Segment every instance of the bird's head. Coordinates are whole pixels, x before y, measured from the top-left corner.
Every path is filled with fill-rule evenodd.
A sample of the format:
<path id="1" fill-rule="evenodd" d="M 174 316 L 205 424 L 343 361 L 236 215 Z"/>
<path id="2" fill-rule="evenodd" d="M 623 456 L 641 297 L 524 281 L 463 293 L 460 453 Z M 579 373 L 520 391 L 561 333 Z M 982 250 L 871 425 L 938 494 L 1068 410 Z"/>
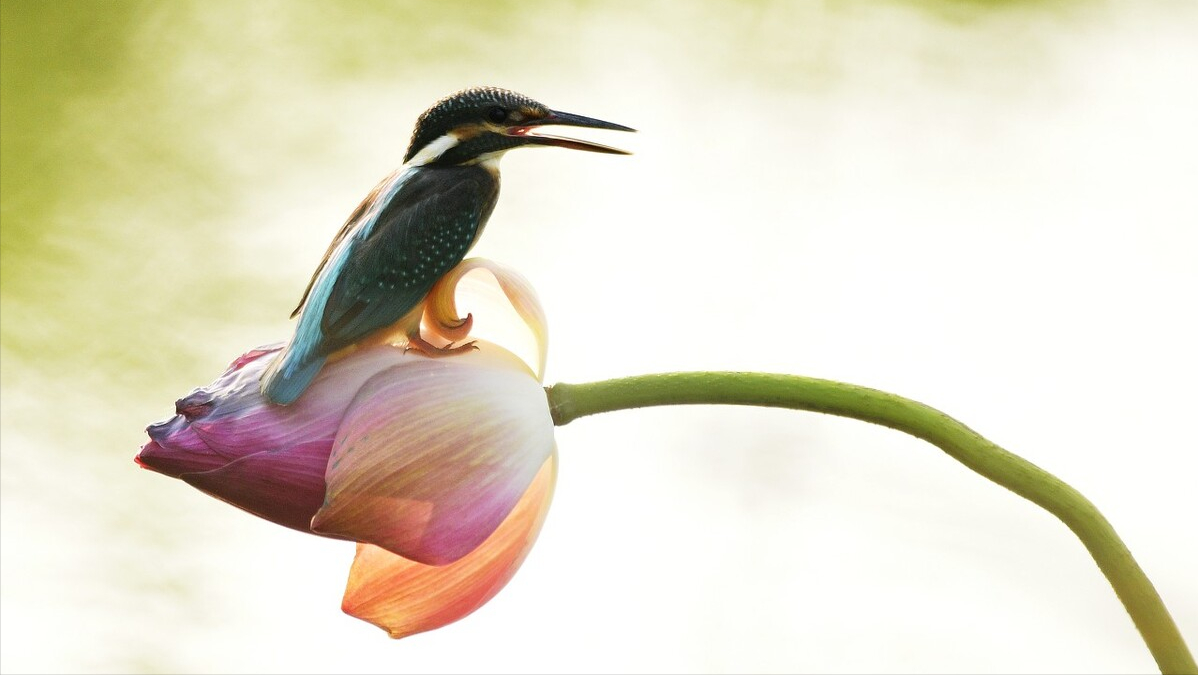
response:
<path id="1" fill-rule="evenodd" d="M 464 90 L 442 99 L 419 117 L 404 162 L 415 165 L 461 165 L 495 157 L 513 148 L 532 145 L 555 146 L 612 154 L 630 154 L 625 151 L 586 141 L 532 133 L 536 128 L 551 125 L 561 125 L 623 131 L 635 131 L 628 127 L 591 118 L 552 110 L 535 100 L 514 92 L 494 87 L 477 87 Z"/>

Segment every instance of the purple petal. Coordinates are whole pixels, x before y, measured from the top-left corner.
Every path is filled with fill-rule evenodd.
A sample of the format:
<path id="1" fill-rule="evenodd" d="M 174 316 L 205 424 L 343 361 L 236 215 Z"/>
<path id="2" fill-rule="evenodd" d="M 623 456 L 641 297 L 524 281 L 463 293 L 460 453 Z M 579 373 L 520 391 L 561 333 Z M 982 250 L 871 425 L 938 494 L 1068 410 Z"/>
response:
<path id="1" fill-rule="evenodd" d="M 136 463 L 143 467 L 174 478 L 179 478 L 186 473 L 200 471 L 208 471 L 222 466 L 229 461 L 225 458 L 204 449 L 195 452 L 189 451 L 181 451 L 171 448 L 164 447 L 154 440 L 144 446 L 135 458 Z"/>
<path id="2" fill-rule="evenodd" d="M 206 443 L 192 429 L 189 421 L 182 414 L 176 414 L 173 418 L 149 425 L 146 430 L 151 439 L 165 448 L 169 448 L 173 450 L 189 452 L 211 452 Z"/>
<path id="3" fill-rule="evenodd" d="M 135 461 L 143 467 L 181 479 L 211 495 L 250 512 L 295 529 L 310 531 L 309 522 L 324 501 L 326 467 L 339 424 L 362 383 L 377 373 L 404 360 L 403 350 L 384 345 L 358 351 L 327 365 L 303 398 L 291 407 L 269 405 L 259 391 L 259 378 L 279 348 L 256 349 L 239 358 L 211 385 L 196 390 L 176 401 L 176 416 L 147 428 L 152 441 L 144 446 Z"/>
<path id="4" fill-rule="evenodd" d="M 218 469 L 201 473 L 188 473 L 181 476 L 182 480 L 210 495 L 273 522 L 305 532 L 310 532 L 310 520 L 323 503 L 325 490 L 325 472 L 330 450 L 329 443 L 318 442 L 294 446 L 286 451 L 262 452 L 235 460 Z"/>

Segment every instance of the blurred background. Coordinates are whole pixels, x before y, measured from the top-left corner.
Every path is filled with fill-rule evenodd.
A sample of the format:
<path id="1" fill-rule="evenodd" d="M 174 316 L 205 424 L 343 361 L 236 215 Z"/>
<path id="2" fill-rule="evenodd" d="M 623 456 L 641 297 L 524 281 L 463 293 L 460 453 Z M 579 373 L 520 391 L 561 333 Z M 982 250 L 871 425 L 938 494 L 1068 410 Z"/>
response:
<path id="1" fill-rule="evenodd" d="M 338 611 L 353 546 L 280 529 L 133 464 L 146 424 L 172 415 L 174 399 L 211 380 L 245 349 L 290 336 L 289 314 L 332 235 L 375 182 L 399 165 L 416 117 L 439 97 L 473 84 L 499 84 L 564 110 L 635 126 L 641 133 L 588 136 L 635 151 L 630 158 L 546 150 L 516 152 L 504 160 L 504 193 L 476 253 L 520 269 L 540 291 L 553 333 L 547 384 L 674 370 L 753 370 L 827 377 L 885 389 L 934 405 L 1069 482 L 1103 509 L 1151 577 L 1192 646 L 1198 646 L 1197 342 L 1198 240 L 1198 4 L 1191 2 L 451 2 L 3 2 L 0 197 L 2 201 L 0 667 L 4 672 L 1147 672 L 1155 667 L 1130 620 L 1082 546 L 1060 522 L 914 439 L 860 423 L 805 413 L 737 408 L 649 409 L 583 419 L 557 430 L 563 460 L 554 508 L 525 567 L 493 602 L 454 626 L 397 642 Z"/>

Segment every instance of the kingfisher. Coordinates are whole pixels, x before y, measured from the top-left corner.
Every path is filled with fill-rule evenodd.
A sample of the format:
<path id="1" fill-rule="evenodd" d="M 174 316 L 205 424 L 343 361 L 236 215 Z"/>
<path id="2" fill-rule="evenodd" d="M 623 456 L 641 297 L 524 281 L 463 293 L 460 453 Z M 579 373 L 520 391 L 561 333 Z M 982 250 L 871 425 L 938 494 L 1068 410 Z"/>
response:
<path id="1" fill-rule="evenodd" d="M 261 378 L 261 391 L 271 402 L 285 406 L 297 400 L 332 354 L 379 334 L 401 332 L 408 337 L 408 347 L 431 356 L 445 356 L 473 348 L 469 345 L 436 347 L 419 336 L 423 301 L 436 282 L 463 259 L 480 235 L 496 203 L 499 189 L 498 161 L 510 149 L 531 146 L 553 146 L 610 154 L 631 153 L 588 141 L 534 133 L 538 127 L 558 125 L 633 132 L 629 127 L 552 109 L 524 95 L 494 87 L 473 87 L 441 99 L 419 117 L 401 167 L 377 185 L 353 212 L 331 242 L 291 318 L 299 316 L 294 335 Z"/>

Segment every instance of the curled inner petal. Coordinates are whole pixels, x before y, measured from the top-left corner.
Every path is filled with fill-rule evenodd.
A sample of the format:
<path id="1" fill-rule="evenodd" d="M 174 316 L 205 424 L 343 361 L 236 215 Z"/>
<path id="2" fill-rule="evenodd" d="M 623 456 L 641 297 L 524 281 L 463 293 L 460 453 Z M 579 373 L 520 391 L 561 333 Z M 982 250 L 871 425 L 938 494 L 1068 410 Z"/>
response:
<path id="1" fill-rule="evenodd" d="M 465 557 L 449 565 L 431 566 L 411 561 L 369 544 L 360 544 L 351 569 L 342 605 L 346 613 L 379 626 L 395 639 L 441 627 L 464 617 L 482 606 L 504 587 L 526 557 L 540 530 L 548 510 L 556 478 L 556 452 L 546 461 L 512 512 L 484 543 Z"/>
<path id="2" fill-rule="evenodd" d="M 463 340 L 468 336 L 473 326 L 473 315 L 469 314 L 463 319 L 451 319 L 447 316 L 441 317 L 427 312 L 428 305 L 426 303 L 426 311 L 424 318 L 426 324 L 433 333 L 444 339 L 454 342 Z"/>
<path id="3" fill-rule="evenodd" d="M 465 275 L 476 269 L 484 269 L 491 273 L 516 312 L 528 328 L 536 342 L 537 358 L 535 369 L 538 379 L 543 378 L 548 346 L 547 318 L 535 292 L 528 280 L 513 269 L 484 258 L 470 258 L 460 263 L 438 281 L 425 300 L 424 311 L 424 321 L 429 330 L 447 340 L 454 341 L 463 339 L 469 331 L 470 315 L 465 319 L 459 319 L 456 304 L 457 287 Z"/>

